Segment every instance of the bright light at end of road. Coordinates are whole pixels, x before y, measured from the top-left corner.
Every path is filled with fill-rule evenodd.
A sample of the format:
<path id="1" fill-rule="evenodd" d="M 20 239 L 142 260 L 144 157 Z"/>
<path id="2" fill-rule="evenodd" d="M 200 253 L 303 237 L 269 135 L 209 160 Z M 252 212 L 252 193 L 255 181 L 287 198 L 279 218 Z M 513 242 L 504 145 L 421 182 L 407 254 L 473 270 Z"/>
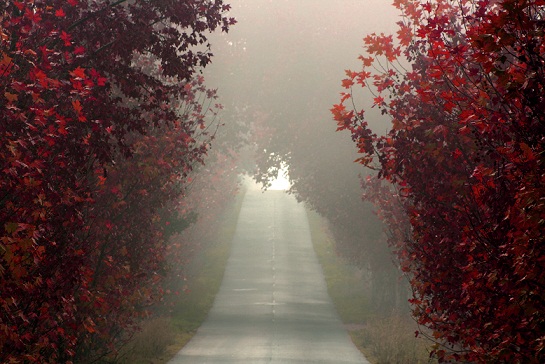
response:
<path id="1" fill-rule="evenodd" d="M 291 183 L 287 177 L 288 170 L 286 166 L 281 166 L 283 167 L 279 170 L 277 178 L 271 182 L 271 186 L 266 189 L 270 190 L 287 190 L 291 187 Z"/>

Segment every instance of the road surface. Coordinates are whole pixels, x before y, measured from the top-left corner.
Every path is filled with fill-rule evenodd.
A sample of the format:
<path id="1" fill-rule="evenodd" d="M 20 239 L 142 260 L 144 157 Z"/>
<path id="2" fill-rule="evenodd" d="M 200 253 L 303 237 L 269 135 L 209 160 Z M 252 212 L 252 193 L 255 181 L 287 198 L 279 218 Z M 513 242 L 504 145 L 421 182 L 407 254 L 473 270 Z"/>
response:
<path id="1" fill-rule="evenodd" d="M 284 364 L 297 363 L 350 363 L 369 364 L 353 344 L 338 317 L 328 295 L 322 271 L 312 246 L 306 211 L 294 198 L 282 191 L 261 192 L 256 186 L 249 189 L 244 198 L 230 255 L 221 287 L 209 316 L 193 338 L 169 363 L 174 364 L 223 363 L 280 363 Z"/>

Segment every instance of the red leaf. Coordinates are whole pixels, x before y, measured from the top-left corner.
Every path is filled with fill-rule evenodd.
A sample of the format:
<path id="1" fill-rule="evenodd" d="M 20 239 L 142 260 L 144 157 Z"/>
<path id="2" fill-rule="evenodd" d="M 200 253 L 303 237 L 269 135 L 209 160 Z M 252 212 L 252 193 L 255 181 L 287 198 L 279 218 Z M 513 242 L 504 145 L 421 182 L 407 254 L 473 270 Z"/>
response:
<path id="1" fill-rule="evenodd" d="M 65 47 L 66 46 L 70 46 L 71 44 L 71 35 L 67 33 L 64 31 L 62 31 L 60 37 L 64 42 Z"/>
<path id="2" fill-rule="evenodd" d="M 69 73 L 76 78 L 85 79 L 86 77 L 85 73 L 85 69 L 81 68 L 82 67 L 78 67 Z"/>
<path id="3" fill-rule="evenodd" d="M 355 84 L 354 83 L 352 79 L 344 79 L 342 82 L 342 86 L 347 89 L 351 87 L 351 86 Z"/>
<path id="4" fill-rule="evenodd" d="M 82 108 L 81 104 L 79 100 L 74 100 L 76 101 L 72 101 L 72 104 L 75 111 L 79 114 L 81 113 L 82 109 Z"/>
<path id="5" fill-rule="evenodd" d="M 55 11 L 55 16 L 58 17 L 65 17 L 66 15 L 63 9 L 61 8 Z"/>
<path id="6" fill-rule="evenodd" d="M 374 101 L 374 105 L 376 105 L 380 106 L 384 104 L 384 98 L 382 96 L 378 96 L 373 99 Z"/>

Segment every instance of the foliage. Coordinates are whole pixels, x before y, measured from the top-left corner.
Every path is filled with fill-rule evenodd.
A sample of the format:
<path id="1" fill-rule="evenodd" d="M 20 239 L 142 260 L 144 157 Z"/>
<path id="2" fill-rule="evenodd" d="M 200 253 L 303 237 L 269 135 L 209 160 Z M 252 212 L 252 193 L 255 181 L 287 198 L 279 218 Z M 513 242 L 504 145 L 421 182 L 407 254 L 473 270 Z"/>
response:
<path id="1" fill-rule="evenodd" d="M 208 63 L 211 55 L 204 33 L 219 26 L 226 31 L 233 21 L 222 15 L 230 8 L 221 1 L 66 1 L 44 1 L 3 1 L 0 10 L 0 103 L 2 110 L 0 126 L 0 159 L 2 174 L 0 181 L 0 218 L 2 230 L 0 240 L 0 357 L 3 362 L 51 362 L 92 361 L 112 350 L 124 334 L 133 330 L 139 316 L 145 314 L 145 307 L 160 298 L 162 292 L 159 283 L 164 272 L 165 239 L 163 218 L 170 216 L 194 166 L 201 162 L 211 136 L 207 128 L 206 109 L 196 95 L 213 101 L 215 94 L 204 88 L 202 79 L 193 74 Z"/>
<path id="2" fill-rule="evenodd" d="M 366 50 L 372 57 L 361 57 L 363 71 L 347 71 L 344 88 L 369 87 L 374 93 L 374 106 L 391 117 L 392 123 L 387 135 L 378 135 L 369 129 L 364 111 L 347 109 L 346 104 L 352 99 L 351 92 L 343 92 L 341 102 L 332 109 L 338 128 L 349 130 L 361 154 L 360 163 L 378 170 L 377 179 L 393 183 L 390 187 L 371 177 L 365 182 L 366 196 L 378 205 L 390 231 L 390 244 L 396 252 L 403 270 L 409 274 L 413 290 L 414 314 L 420 323 L 432 329 L 438 344 L 434 353 L 442 361 L 453 359 L 477 362 L 539 363 L 545 361 L 544 274 L 543 270 L 545 255 L 542 232 L 545 224 L 544 177 L 545 73 L 544 2 L 540 0 L 440 0 L 432 2 L 413 0 L 395 0 L 403 16 L 395 42 L 393 36 L 372 34 L 364 39 Z"/>

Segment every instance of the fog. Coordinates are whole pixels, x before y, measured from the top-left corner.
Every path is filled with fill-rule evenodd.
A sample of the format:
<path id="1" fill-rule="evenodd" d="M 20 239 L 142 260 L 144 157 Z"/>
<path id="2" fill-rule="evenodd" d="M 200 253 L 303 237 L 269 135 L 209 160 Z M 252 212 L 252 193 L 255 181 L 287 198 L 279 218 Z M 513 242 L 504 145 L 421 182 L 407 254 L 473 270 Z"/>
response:
<path id="1" fill-rule="evenodd" d="M 297 167 L 292 164 L 315 158 L 328 160 L 333 156 L 322 156 L 332 150 L 343 155 L 338 146 L 347 153 L 346 162 L 350 163 L 355 159 L 354 148 L 349 136 L 334 133 L 336 127 L 329 110 L 339 99 L 340 85 L 347 69 L 358 70 L 361 66 L 357 56 L 363 53 L 362 40 L 368 33 L 394 33 L 399 19 L 397 10 L 388 2 L 380 0 L 294 1 L 234 0 L 231 13 L 239 22 L 226 34 L 217 32 L 210 37 L 214 56 L 211 66 L 206 68 L 205 75 L 208 85 L 219 90 L 220 101 L 225 108 L 222 118 L 226 125 L 223 134 L 233 133 L 232 129 L 239 128 L 234 133 L 250 133 L 250 142 L 257 148 L 258 180 L 269 170 L 275 177 L 282 161 L 290 167 L 291 179 L 297 178 Z M 371 123 L 379 132 L 386 130 L 387 125 L 374 108 L 367 112 Z M 361 90 L 354 90 L 358 108 L 370 106 L 370 97 L 361 97 Z"/>
<path id="2" fill-rule="evenodd" d="M 207 85 L 218 88 L 222 101 L 228 112 L 257 106 L 270 112 L 271 119 L 292 118 L 296 115 L 314 114 L 318 111 L 325 112 L 337 101 L 340 88 L 340 82 L 345 75 L 344 70 L 359 68 L 358 56 L 362 53 L 362 38 L 369 33 L 391 33 L 395 31 L 395 23 L 398 19 L 397 10 L 386 0 L 344 0 L 340 1 L 292 0 L 276 1 L 254 0 L 232 0 L 232 14 L 239 22 L 226 34 L 214 34 L 211 41 L 214 55 L 213 62 L 206 70 Z"/>
<path id="3" fill-rule="evenodd" d="M 382 228 L 367 205 L 362 202 L 359 176 L 370 173 L 353 162 L 357 157 L 355 145 L 347 133 L 335 132 L 336 124 L 332 119 L 329 109 L 339 101 L 342 81 L 347 69 L 359 70 L 361 66 L 357 57 L 363 53 L 363 38 L 370 33 L 395 33 L 399 12 L 386 0 L 344 0 L 340 1 L 310 0 L 234 0 L 231 13 L 239 22 L 226 34 L 213 34 L 210 39 L 214 56 L 212 63 L 205 71 L 206 84 L 217 89 L 224 108 L 221 117 L 225 125 L 221 132 L 223 138 L 244 136 L 254 152 L 245 162 L 248 170 L 259 182 L 270 180 L 282 174 L 282 167 L 287 168 L 289 181 L 274 181 L 273 189 L 291 188 L 291 192 L 301 201 L 327 219 L 338 243 L 338 250 L 367 272 L 372 279 L 378 306 L 388 306 L 383 301 L 392 299 L 388 287 L 395 284 L 398 275 L 393 271 L 390 256 L 382 235 Z M 376 109 L 369 109 L 366 114 L 372 127 L 379 132 L 387 130 L 388 122 Z M 362 90 L 356 90 L 355 98 L 358 108 L 369 108 L 371 97 L 362 96 Z"/>

